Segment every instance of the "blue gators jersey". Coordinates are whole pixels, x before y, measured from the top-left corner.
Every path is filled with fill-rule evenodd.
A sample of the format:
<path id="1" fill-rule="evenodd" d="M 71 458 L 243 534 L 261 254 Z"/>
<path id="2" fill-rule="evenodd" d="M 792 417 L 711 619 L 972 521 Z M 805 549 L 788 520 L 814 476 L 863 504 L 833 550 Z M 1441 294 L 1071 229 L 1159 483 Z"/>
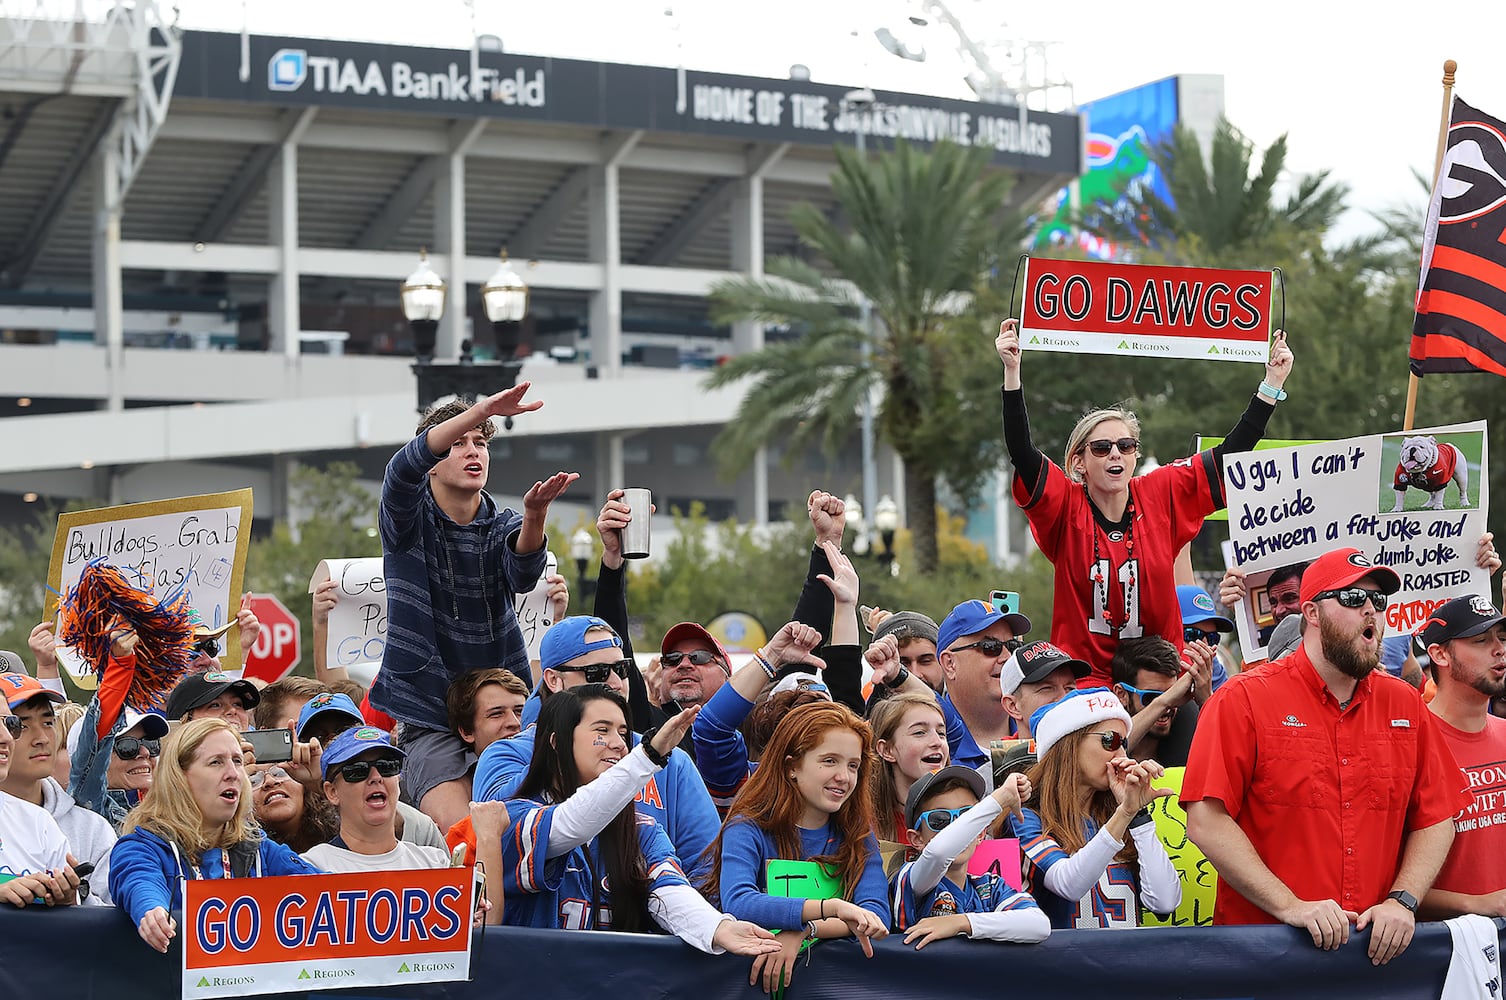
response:
<path id="1" fill-rule="evenodd" d="M 1140 926 L 1140 909 L 1137 877 L 1132 866 L 1116 861 L 1111 862 L 1088 893 L 1078 900 L 1066 900 L 1045 888 L 1044 875 L 1051 866 L 1070 857 L 1054 839 L 1043 832 L 1039 815 L 1029 808 L 1023 808 L 1024 819 L 1015 823 L 1022 850 L 1023 887 L 1031 893 L 1048 916 L 1053 929 L 1126 929 Z M 1097 825 L 1089 820 L 1085 833 L 1089 840 L 1097 834 Z"/>
<path id="2" fill-rule="evenodd" d="M 963 886 L 958 886 L 946 876 L 929 892 L 917 898 L 910 882 L 913 862 L 904 864 L 894 879 L 891 893 L 896 930 L 905 931 L 923 918 L 966 913 L 978 913 L 1038 908 L 1035 900 L 1028 894 L 1014 890 L 1000 876 L 992 874 L 965 877 Z"/>
<path id="3" fill-rule="evenodd" d="M 506 802 L 512 825 L 502 838 L 505 905 L 504 923 L 510 925 L 570 930 L 611 929 L 611 897 L 599 837 L 558 857 L 546 860 L 547 848 L 555 806 L 522 798 Z M 665 833 L 652 818 L 638 814 L 637 830 L 647 869 L 651 892 L 670 885 L 689 885 Z M 593 897 L 600 909 L 593 913 Z"/>

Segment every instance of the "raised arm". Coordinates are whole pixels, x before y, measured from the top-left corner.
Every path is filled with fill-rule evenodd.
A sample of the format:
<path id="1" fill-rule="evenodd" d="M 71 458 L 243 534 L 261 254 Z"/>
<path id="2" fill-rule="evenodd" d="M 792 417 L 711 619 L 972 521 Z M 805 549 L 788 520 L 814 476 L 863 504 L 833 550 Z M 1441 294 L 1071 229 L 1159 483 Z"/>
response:
<path id="1" fill-rule="evenodd" d="M 635 661 L 628 678 L 629 690 L 628 699 L 635 731 L 642 733 L 655 724 L 660 715 L 651 703 L 643 676 L 637 667 L 629 635 L 629 618 L 627 605 L 625 559 L 623 555 L 622 530 L 631 518 L 630 509 L 621 499 L 625 491 L 616 489 L 609 492 L 599 513 L 596 528 L 603 548 L 593 606 L 593 614 L 607 622 L 622 640 L 624 658 Z"/>
<path id="2" fill-rule="evenodd" d="M 1284 396 L 1282 388 L 1292 368 L 1293 356 L 1287 344 L 1284 332 L 1277 330 L 1273 338 L 1270 355 L 1259 391 L 1251 397 L 1251 401 L 1235 426 L 1221 443 L 1212 449 L 1221 476 L 1223 469 L 1224 454 L 1236 454 L 1252 450 L 1264 435 L 1267 423 L 1279 398 Z"/>
<path id="3" fill-rule="evenodd" d="M 832 593 L 820 579 L 821 575 L 834 572 L 827 555 L 826 543 L 831 542 L 840 550 L 845 524 L 845 503 L 840 498 L 817 489 L 808 496 L 808 515 L 815 533 L 815 538 L 807 574 L 791 619 L 806 624 L 818 630 L 824 645 L 831 631 L 834 612 Z"/>
<path id="4" fill-rule="evenodd" d="M 1021 372 L 1022 351 L 1018 334 L 1018 321 L 1008 318 L 1002 323 L 994 346 L 1004 366 L 1003 391 L 1003 428 L 1005 445 L 1012 465 L 1023 486 L 1029 491 L 1034 490 L 1045 467 L 1046 458 L 1032 442 L 1022 389 Z"/>

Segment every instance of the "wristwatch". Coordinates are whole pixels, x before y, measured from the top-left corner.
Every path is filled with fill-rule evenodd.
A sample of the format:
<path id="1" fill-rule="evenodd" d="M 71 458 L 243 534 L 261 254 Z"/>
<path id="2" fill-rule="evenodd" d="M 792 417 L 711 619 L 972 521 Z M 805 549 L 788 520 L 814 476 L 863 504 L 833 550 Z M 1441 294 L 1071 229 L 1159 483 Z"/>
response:
<path id="1" fill-rule="evenodd" d="M 1389 893 L 1386 899 L 1393 900 L 1398 902 L 1411 913 L 1415 914 L 1419 904 L 1417 898 L 1405 890 L 1397 890 Z"/>
<path id="2" fill-rule="evenodd" d="M 882 686 L 888 689 L 896 689 L 903 685 L 910 677 L 910 672 L 907 668 L 902 666 L 892 679 Z"/>
<path id="3" fill-rule="evenodd" d="M 659 754 L 652 741 L 659 733 L 661 726 L 656 726 L 643 733 L 640 739 L 640 744 L 650 762 L 660 769 L 667 766 L 669 762 L 669 756 Z"/>

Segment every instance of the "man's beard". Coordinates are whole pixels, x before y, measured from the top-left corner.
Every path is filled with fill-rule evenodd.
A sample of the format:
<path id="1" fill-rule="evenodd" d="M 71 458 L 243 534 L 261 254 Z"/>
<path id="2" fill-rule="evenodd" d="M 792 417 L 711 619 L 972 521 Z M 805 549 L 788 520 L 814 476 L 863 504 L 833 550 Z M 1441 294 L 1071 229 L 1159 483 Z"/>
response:
<path id="1" fill-rule="evenodd" d="M 1360 681 L 1374 671 L 1380 662 L 1378 644 L 1374 647 L 1367 646 L 1359 634 L 1346 635 L 1339 625 L 1320 610 L 1319 621 L 1321 651 L 1327 661 L 1346 675 Z"/>
<path id="2" fill-rule="evenodd" d="M 1469 685 L 1479 692 L 1491 698 L 1497 698 L 1506 695 L 1506 678 L 1496 681 L 1489 673 L 1485 673 Z M 1451 665 L 1448 669 L 1452 678 L 1458 683 L 1464 681 Z"/>

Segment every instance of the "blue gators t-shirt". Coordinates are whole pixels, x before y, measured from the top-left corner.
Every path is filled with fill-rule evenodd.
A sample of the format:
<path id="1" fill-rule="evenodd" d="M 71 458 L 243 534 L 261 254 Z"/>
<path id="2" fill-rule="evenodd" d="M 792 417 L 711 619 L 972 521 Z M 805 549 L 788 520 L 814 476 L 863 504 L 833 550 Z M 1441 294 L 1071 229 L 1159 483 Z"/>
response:
<path id="1" fill-rule="evenodd" d="M 1043 832 L 1040 816 L 1032 809 L 1022 808 L 1023 820 L 1015 823 L 1022 851 L 1023 885 L 1033 896 L 1048 917 L 1053 929 L 1126 929 L 1140 926 L 1138 882 L 1133 867 L 1118 861 L 1111 862 L 1090 891 L 1079 900 L 1066 900 L 1047 889 L 1043 877 L 1051 866 L 1071 856 L 1053 839 Z M 1089 819 L 1084 833 L 1089 840 L 1097 834 L 1098 826 Z"/>
<path id="2" fill-rule="evenodd" d="M 920 920 L 930 917 L 966 913 L 979 913 L 1039 908 L 1031 895 L 1013 889 L 998 874 L 965 875 L 962 887 L 945 877 L 929 892 L 917 898 L 909 880 L 914 861 L 903 865 L 894 879 L 892 894 L 897 931 L 906 931 Z"/>
<path id="3" fill-rule="evenodd" d="M 555 806 L 532 800 L 517 799 L 506 802 L 512 825 L 502 838 L 503 884 L 505 897 L 504 923 L 508 925 L 571 930 L 610 930 L 612 919 L 606 864 L 601 854 L 599 837 L 556 858 L 545 860 Z M 637 830 L 652 892 L 667 886 L 689 884 L 665 833 L 653 819 L 640 813 L 637 817 Z M 593 912 L 593 899 L 601 906 L 599 912 Z"/>

